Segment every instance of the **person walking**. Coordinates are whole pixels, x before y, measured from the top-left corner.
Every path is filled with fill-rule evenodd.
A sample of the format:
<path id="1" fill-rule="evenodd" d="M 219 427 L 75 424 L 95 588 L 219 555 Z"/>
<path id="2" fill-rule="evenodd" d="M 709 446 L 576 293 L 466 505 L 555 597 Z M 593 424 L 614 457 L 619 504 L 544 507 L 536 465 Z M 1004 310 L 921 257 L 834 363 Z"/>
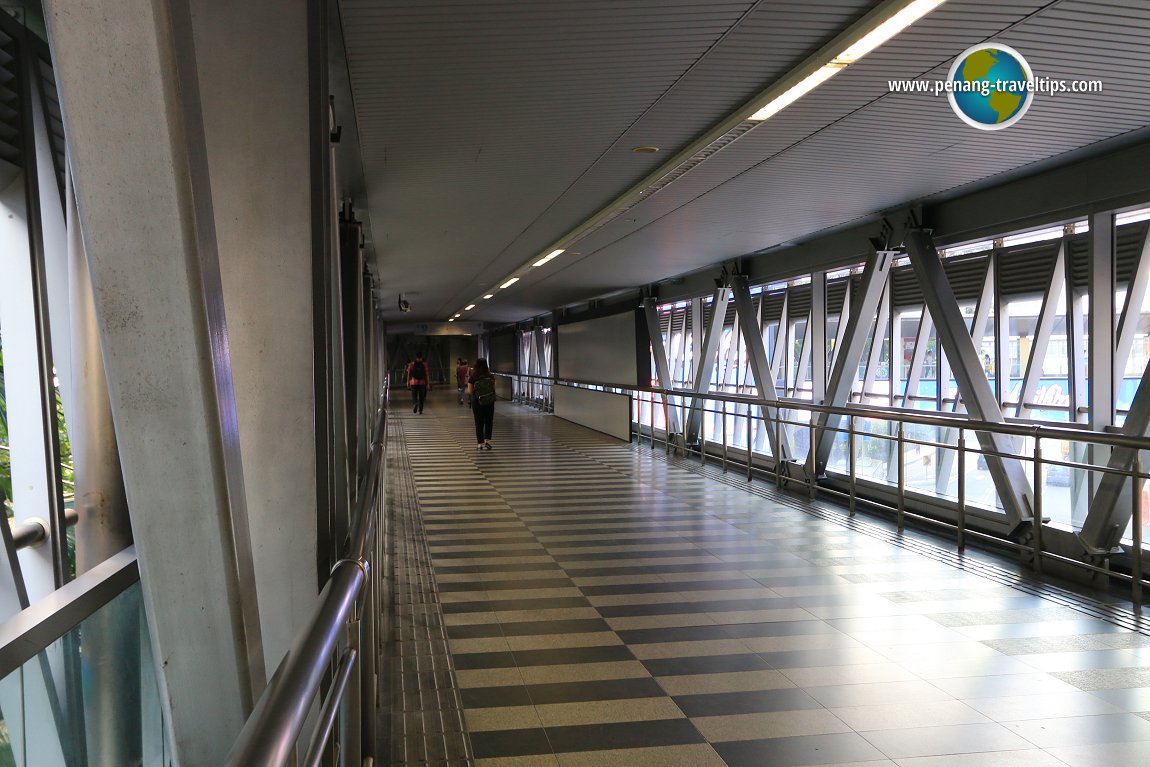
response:
<path id="1" fill-rule="evenodd" d="M 461 406 L 464 402 L 464 398 L 467 392 L 467 388 L 471 371 L 466 360 L 459 358 L 457 362 L 456 376 L 458 393 L 458 399 Z"/>
<path id="2" fill-rule="evenodd" d="M 417 353 L 416 358 L 411 364 L 408 374 L 408 384 L 412 393 L 413 413 L 422 414 L 429 385 L 428 369 L 422 353 Z"/>
<path id="3" fill-rule="evenodd" d="M 471 397 L 477 443 L 476 450 L 492 450 L 491 438 L 496 398 L 495 381 L 485 358 L 478 358 L 470 373 L 467 390 Z"/>

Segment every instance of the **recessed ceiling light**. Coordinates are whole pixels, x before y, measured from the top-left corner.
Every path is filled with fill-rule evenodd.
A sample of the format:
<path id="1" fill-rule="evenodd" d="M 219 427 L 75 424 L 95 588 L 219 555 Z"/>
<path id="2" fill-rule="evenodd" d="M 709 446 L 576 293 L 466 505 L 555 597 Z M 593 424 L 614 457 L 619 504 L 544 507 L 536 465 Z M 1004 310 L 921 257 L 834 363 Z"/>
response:
<path id="1" fill-rule="evenodd" d="M 483 299 L 489 299 L 493 298 L 493 295 L 495 294 L 487 294 L 483 296 Z"/>
<path id="2" fill-rule="evenodd" d="M 454 318 L 458 318 L 462 315 L 458 313 L 454 315 L 453 316 L 453 320 Z"/>
<path id="3" fill-rule="evenodd" d="M 455 317 L 453 317 L 448 319 L 448 322 L 453 322 L 455 321 Z"/>
<path id="4" fill-rule="evenodd" d="M 475 304 L 470 304 L 464 308 L 464 311 L 468 311 L 475 308 Z"/>
<path id="5" fill-rule="evenodd" d="M 642 154 L 650 154 L 657 153 L 661 148 L 654 146 L 640 146 L 632 148 L 632 152 Z"/>
<path id="6" fill-rule="evenodd" d="M 512 277 L 500 286 L 501 290 L 507 288 L 519 281 L 519 277 Z"/>

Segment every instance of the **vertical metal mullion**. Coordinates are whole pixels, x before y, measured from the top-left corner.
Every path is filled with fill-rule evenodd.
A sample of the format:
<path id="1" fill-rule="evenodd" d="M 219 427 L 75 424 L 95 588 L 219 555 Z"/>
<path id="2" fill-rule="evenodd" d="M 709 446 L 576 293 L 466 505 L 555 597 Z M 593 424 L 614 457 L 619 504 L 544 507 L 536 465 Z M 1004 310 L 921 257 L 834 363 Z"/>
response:
<path id="1" fill-rule="evenodd" d="M 995 397 L 1000 406 L 1008 394 L 1009 377 L 1009 322 L 1004 298 L 1001 291 L 1001 255 L 997 248 L 991 254 L 991 268 L 994 274 L 993 287 L 993 304 L 994 308 L 993 323 L 995 358 Z"/>
<path id="2" fill-rule="evenodd" d="M 787 342 L 789 335 L 789 287 L 784 293 L 782 307 L 774 346 L 770 360 L 771 379 L 770 384 L 777 396 L 779 390 L 778 383 L 780 371 L 784 373 L 786 369 L 785 362 Z M 784 376 L 782 391 L 785 397 L 786 391 L 786 380 Z"/>
<path id="3" fill-rule="evenodd" d="M 21 145 L 31 272 L 40 393 L 42 411 L 41 418 L 49 504 L 48 513 L 50 528 L 49 544 L 52 556 L 52 568 L 55 587 L 60 588 L 71 579 L 68 559 L 59 434 L 60 425 L 54 382 L 54 369 L 45 263 L 44 241 L 35 146 L 34 106 L 31 81 L 34 59 L 28 41 L 22 38 L 19 42 L 19 80 L 22 141 Z"/>
<path id="4" fill-rule="evenodd" d="M 912 397 L 916 396 L 920 382 L 930 335 L 933 325 L 929 313 L 924 305 L 921 310 L 919 325 L 916 333 L 911 362 L 909 367 L 902 399 L 902 408 L 914 409 Z M 936 357 L 936 372 L 938 366 Z"/>

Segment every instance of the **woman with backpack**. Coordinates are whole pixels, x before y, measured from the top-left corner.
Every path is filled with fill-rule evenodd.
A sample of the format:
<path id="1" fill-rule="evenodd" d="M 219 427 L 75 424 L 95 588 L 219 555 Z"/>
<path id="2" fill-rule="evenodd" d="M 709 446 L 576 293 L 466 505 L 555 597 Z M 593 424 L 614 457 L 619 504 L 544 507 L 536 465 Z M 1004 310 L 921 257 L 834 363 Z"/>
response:
<path id="1" fill-rule="evenodd" d="M 427 366 L 422 353 L 417 353 L 415 361 L 408 367 L 408 385 L 412 393 L 413 407 L 413 413 L 422 414 L 429 385 L 429 378 Z"/>
<path id="2" fill-rule="evenodd" d="M 470 373 L 467 390 L 471 397 L 477 442 L 476 450 L 492 450 L 491 437 L 496 397 L 495 380 L 485 358 L 478 358 Z"/>

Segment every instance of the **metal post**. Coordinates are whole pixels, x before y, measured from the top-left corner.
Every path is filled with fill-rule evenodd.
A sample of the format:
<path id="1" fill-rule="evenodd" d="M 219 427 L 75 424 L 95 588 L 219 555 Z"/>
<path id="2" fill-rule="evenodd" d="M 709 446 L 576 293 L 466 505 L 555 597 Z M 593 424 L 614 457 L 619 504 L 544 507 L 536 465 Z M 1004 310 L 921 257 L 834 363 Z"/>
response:
<path id="1" fill-rule="evenodd" d="M 1141 613 L 1142 599 L 1142 553 L 1143 535 L 1141 502 L 1142 466 L 1141 451 L 1137 450 L 1135 454 L 1133 469 L 1132 482 L 1132 527 L 1133 548 L 1132 571 L 1132 597 L 1135 610 Z"/>
<path id="2" fill-rule="evenodd" d="M 816 431 L 817 421 L 815 411 L 810 411 L 809 418 L 808 441 L 808 451 L 807 462 L 808 466 L 809 494 L 810 499 L 814 500 L 817 496 L 816 441 Z"/>
<path id="3" fill-rule="evenodd" d="M 905 431 L 903 421 L 898 421 L 896 450 L 897 454 L 897 494 L 898 498 L 897 513 L 897 528 L 900 535 L 904 530 L 905 500 Z"/>
<path id="4" fill-rule="evenodd" d="M 783 442 L 784 431 L 783 426 L 783 409 L 779 407 L 776 411 L 775 425 L 776 433 L 776 444 L 781 446 Z M 781 454 L 776 454 L 775 461 L 776 486 L 778 490 L 782 488 L 782 475 L 784 462 Z"/>
<path id="5" fill-rule="evenodd" d="M 351 674 L 351 680 L 346 689 L 341 707 L 339 750 L 339 767 L 359 767 L 363 764 L 362 753 L 362 686 L 360 678 L 362 671 L 360 639 L 360 620 L 349 620 L 346 627 L 347 651 L 356 653 Z"/>
<path id="6" fill-rule="evenodd" d="M 957 541 L 958 551 L 961 555 L 965 550 L 966 496 L 965 469 L 966 456 L 965 439 L 965 430 L 960 428 L 958 434 L 958 497 L 957 506 L 958 514 Z"/>
<path id="7" fill-rule="evenodd" d="M 752 421 L 753 407 L 748 406 L 747 411 L 746 449 L 747 451 L 747 479 L 749 482 L 752 478 Z"/>
<path id="8" fill-rule="evenodd" d="M 856 442 L 855 417 L 852 415 L 848 417 L 848 451 L 849 473 L 849 515 L 853 517 L 856 512 L 856 495 L 857 491 L 856 464 Z"/>
<path id="9" fill-rule="evenodd" d="M 1034 559 L 1033 568 L 1036 573 L 1042 573 L 1042 553 L 1043 495 L 1041 441 L 1036 429 L 1033 452 L 1033 499 L 1034 507 L 1032 513 L 1032 520 L 1034 544 Z"/>
<path id="10" fill-rule="evenodd" d="M 722 401 L 722 468 L 724 473 L 727 471 L 728 457 L 727 416 L 726 400 Z"/>
<path id="11" fill-rule="evenodd" d="M 708 416 L 708 414 L 713 412 L 708 410 L 705 403 L 702 408 L 703 412 L 703 418 L 699 433 L 699 439 L 700 461 L 702 466 L 706 466 L 706 423 Z"/>

